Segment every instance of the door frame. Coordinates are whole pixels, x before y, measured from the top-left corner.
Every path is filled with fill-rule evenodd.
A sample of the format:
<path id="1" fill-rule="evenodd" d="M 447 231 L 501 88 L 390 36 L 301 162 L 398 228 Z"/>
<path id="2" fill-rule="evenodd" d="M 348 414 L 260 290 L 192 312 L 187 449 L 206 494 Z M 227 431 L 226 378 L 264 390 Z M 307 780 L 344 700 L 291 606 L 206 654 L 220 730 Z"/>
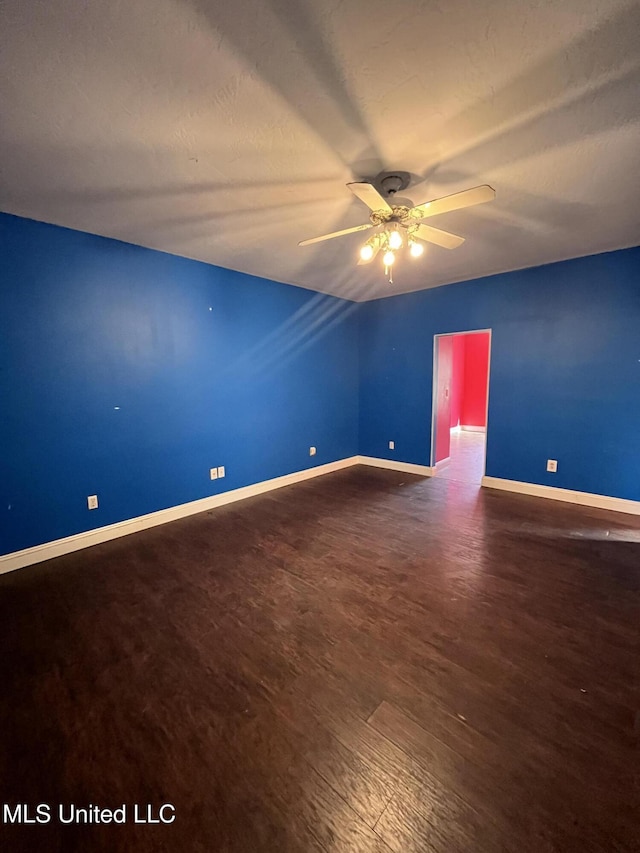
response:
<path id="1" fill-rule="evenodd" d="M 486 458 L 489 423 L 488 418 L 490 387 L 492 351 L 492 328 L 470 330 L 439 333 L 434 335 L 433 346 L 432 402 L 431 437 L 430 464 L 434 473 L 436 468 L 435 457 L 435 433 L 437 410 L 438 351 L 438 339 L 442 337 L 450 337 L 458 335 L 465 335 L 483 333 L 489 333 L 489 346 L 487 370 L 487 388 L 485 408 L 485 434 L 482 477 L 486 476 Z M 442 459 L 440 465 L 446 461 Z"/>

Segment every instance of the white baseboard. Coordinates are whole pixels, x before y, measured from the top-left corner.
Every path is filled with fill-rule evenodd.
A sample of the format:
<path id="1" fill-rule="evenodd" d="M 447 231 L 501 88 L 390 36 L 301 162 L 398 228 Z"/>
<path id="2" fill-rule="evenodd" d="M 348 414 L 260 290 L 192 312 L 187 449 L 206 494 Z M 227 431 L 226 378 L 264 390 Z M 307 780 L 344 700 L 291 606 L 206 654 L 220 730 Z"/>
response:
<path id="1" fill-rule="evenodd" d="M 433 466 L 431 470 L 435 475 L 435 472 L 439 471 L 449 466 L 451 462 L 451 458 L 452 457 L 448 456 L 436 462 L 435 466 Z"/>
<path id="2" fill-rule="evenodd" d="M 357 463 L 375 467 L 426 476 L 433 476 L 434 469 L 429 466 L 425 466 L 412 463 L 408 463 L 392 460 L 363 456 L 356 457 Z"/>
<path id="3" fill-rule="evenodd" d="M 0 574 L 19 569 L 169 522 L 309 479 L 359 464 L 430 476 L 433 470 L 426 466 L 360 456 L 354 456 L 343 459 L 197 500 L 49 542 L 5 555 L 0 556 Z"/>
<path id="4" fill-rule="evenodd" d="M 576 491 L 560 488 L 485 476 L 481 480 L 481 486 L 496 489 L 582 505 L 635 515 L 640 515 L 640 501 L 636 501 Z"/>
<path id="5" fill-rule="evenodd" d="M 0 574 L 15 570 L 114 539 L 227 504 L 348 467 L 358 463 L 361 457 L 350 457 L 344 459 L 311 468 L 197 500 L 49 542 L 5 555 L 0 557 Z"/>
<path id="6" fill-rule="evenodd" d="M 430 477 L 436 472 L 432 467 L 366 456 L 353 456 L 258 483 L 162 510 L 11 553 L 0 557 L 0 574 L 15 570 L 188 516 L 251 497 L 358 464 Z M 640 515 L 640 502 L 528 483 L 484 476 L 481 486 L 636 515 Z"/>

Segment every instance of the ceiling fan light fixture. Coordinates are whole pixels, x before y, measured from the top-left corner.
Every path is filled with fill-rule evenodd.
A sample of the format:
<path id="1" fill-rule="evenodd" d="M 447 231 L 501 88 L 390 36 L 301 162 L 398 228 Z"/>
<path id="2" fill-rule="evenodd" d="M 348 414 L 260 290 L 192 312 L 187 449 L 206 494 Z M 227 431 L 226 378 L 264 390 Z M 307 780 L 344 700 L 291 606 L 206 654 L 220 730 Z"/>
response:
<path id="1" fill-rule="evenodd" d="M 421 256 L 424 251 L 424 247 L 422 244 L 412 240 L 409 243 L 409 248 L 411 256 L 416 258 Z"/>
<path id="2" fill-rule="evenodd" d="M 391 267 L 395 260 L 395 255 L 393 251 L 389 250 L 383 255 L 383 262 L 386 267 Z"/>
<path id="3" fill-rule="evenodd" d="M 368 242 L 363 245 L 360 249 L 360 258 L 364 261 L 368 261 L 372 259 L 374 251 L 372 244 Z"/>

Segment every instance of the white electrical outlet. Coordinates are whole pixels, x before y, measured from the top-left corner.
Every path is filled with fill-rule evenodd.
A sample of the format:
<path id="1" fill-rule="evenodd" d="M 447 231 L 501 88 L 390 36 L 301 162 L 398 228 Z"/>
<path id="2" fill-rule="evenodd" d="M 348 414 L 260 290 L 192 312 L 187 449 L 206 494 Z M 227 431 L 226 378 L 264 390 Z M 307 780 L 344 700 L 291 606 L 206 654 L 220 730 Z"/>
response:
<path id="1" fill-rule="evenodd" d="M 393 450 L 394 448 L 395 450 L 395 442 L 393 441 L 389 441 L 389 449 Z"/>
<path id="2" fill-rule="evenodd" d="M 87 505 L 89 510 L 93 510 L 98 508 L 98 499 L 97 495 L 92 495 L 87 497 Z"/>
<path id="3" fill-rule="evenodd" d="M 557 464 L 558 466 L 557 460 L 549 459 L 547 461 L 547 472 L 556 473 L 557 471 Z"/>
<path id="4" fill-rule="evenodd" d="M 312 456 L 316 455 L 317 449 L 316 451 L 316 447 L 312 446 L 309 449 L 309 455 Z"/>
<path id="5" fill-rule="evenodd" d="M 218 478 L 218 469 L 216 468 L 210 468 L 210 480 L 214 480 Z"/>
<path id="6" fill-rule="evenodd" d="M 217 469 L 217 474 L 218 478 L 224 478 L 225 476 L 225 467 L 220 465 Z"/>

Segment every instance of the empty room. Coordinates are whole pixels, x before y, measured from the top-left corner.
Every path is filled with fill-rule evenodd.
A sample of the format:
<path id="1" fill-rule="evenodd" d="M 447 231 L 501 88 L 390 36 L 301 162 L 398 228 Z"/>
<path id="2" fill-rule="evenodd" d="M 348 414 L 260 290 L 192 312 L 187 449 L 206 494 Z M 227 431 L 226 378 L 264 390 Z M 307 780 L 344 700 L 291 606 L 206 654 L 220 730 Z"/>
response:
<path id="1" fill-rule="evenodd" d="M 10 851 L 264 853 L 640 853 L 640 4 L 623 0 L 507 0 L 383 3 L 378 0 L 171 0 L 99 3 L 95 0 L 6 0 L 0 7 L 0 785 L 0 849 Z"/>

